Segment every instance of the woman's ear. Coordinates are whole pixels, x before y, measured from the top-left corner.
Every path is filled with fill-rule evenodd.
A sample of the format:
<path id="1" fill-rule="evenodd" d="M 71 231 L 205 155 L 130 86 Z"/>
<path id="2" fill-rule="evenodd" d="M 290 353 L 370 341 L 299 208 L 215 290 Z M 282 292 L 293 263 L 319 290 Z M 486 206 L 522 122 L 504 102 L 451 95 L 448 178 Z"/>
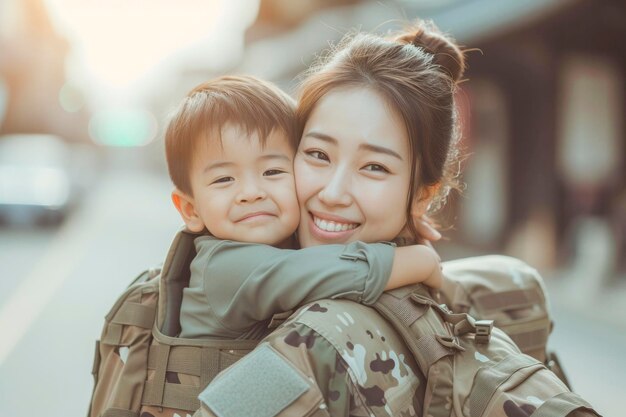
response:
<path id="1" fill-rule="evenodd" d="M 414 218 L 419 218 L 427 213 L 430 205 L 437 194 L 439 190 L 441 185 L 440 183 L 435 183 L 437 184 L 427 186 L 423 186 L 414 198 L 411 209 L 411 213 Z"/>
<path id="2" fill-rule="evenodd" d="M 205 226 L 202 220 L 196 211 L 194 199 L 178 189 L 176 189 L 171 193 L 172 202 L 180 214 L 188 229 L 193 232 L 198 233 L 202 232 L 204 230 Z"/>

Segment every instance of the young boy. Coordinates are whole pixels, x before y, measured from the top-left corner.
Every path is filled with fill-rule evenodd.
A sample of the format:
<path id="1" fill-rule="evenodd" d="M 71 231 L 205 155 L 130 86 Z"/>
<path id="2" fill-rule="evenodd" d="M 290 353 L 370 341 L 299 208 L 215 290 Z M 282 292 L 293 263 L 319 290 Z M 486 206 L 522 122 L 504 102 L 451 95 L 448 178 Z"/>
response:
<path id="1" fill-rule="evenodd" d="M 166 153 L 170 175 L 176 188 L 171 197 L 189 231 L 206 233 L 195 240 L 197 255 L 191 265 L 190 286 L 184 290 L 181 312 L 181 337 L 190 338 L 220 337 L 229 338 L 260 338 L 266 330 L 267 320 L 277 313 L 288 311 L 314 300 L 326 298 L 344 298 L 367 304 L 373 304 L 383 291 L 418 282 L 433 286 L 440 286 L 441 275 L 438 257 L 430 248 L 420 245 L 397 248 L 386 243 L 365 244 L 361 241 L 343 245 L 327 245 L 295 250 L 294 233 L 300 221 L 293 174 L 293 160 L 297 146 L 295 119 L 295 104 L 292 99 L 273 85 L 254 78 L 229 76 L 216 79 L 198 86 L 188 94 L 171 120 L 166 133 Z"/>

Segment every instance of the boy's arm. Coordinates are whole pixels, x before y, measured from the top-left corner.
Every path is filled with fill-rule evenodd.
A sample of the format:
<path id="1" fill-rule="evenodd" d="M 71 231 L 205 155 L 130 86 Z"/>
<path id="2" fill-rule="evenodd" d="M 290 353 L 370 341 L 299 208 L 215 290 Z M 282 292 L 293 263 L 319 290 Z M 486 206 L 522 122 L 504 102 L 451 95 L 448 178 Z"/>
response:
<path id="1" fill-rule="evenodd" d="M 435 288 L 440 288 L 442 284 L 441 260 L 435 251 L 431 247 L 423 245 L 413 245 L 396 248 L 391 274 L 384 290 L 389 290 L 417 283 L 422 283 Z"/>
<path id="2" fill-rule="evenodd" d="M 324 245 L 298 250 L 279 249 L 268 245 L 216 240 L 209 238 L 203 241 L 196 240 L 198 254 L 192 265 L 192 275 L 200 278 L 212 315 L 220 321 L 224 327 L 234 330 L 248 329 L 254 323 L 267 319 L 279 312 L 288 311 L 308 302 L 328 298 L 344 298 L 367 304 L 373 304 L 384 290 L 392 270 L 395 247 L 385 243 L 367 244 L 356 242 L 345 245 Z"/>
<path id="3" fill-rule="evenodd" d="M 221 241 L 209 243 L 210 250 L 204 252 L 199 245 L 199 256 L 204 256 L 203 282 L 211 311 L 224 326 L 232 330 L 245 329 L 256 322 L 267 319 L 278 312 L 287 311 L 311 301 L 327 298 L 343 298 L 367 304 L 373 304 L 384 290 L 423 281 L 427 278 L 426 271 L 431 272 L 434 257 L 422 249 L 411 247 L 399 248 L 383 243 L 367 244 L 360 242 L 354 242 L 347 245 L 324 245 L 298 250 L 279 249 L 271 246 L 229 241 Z M 423 261 L 429 265 L 423 268 L 419 263 Z"/>

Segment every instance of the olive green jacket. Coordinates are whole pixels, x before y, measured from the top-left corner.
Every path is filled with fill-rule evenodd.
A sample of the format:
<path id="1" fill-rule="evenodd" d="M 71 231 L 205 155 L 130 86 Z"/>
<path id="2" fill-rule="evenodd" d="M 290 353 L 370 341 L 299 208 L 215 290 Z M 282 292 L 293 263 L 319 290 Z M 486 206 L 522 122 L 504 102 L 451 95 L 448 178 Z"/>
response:
<path id="1" fill-rule="evenodd" d="M 275 314 L 289 311 L 315 300 L 340 298 L 347 299 L 368 305 L 374 303 L 382 293 L 388 281 L 394 257 L 394 245 L 386 243 L 366 244 L 359 241 L 344 245 L 324 245 L 298 250 L 276 248 L 268 245 L 221 240 L 211 236 L 203 236 L 195 239 L 197 254 L 191 265 L 191 275 L 189 287 L 184 290 L 180 319 L 182 327 L 181 337 L 190 338 L 222 337 L 231 339 L 244 338 L 258 338 L 259 323 L 269 319 Z"/>

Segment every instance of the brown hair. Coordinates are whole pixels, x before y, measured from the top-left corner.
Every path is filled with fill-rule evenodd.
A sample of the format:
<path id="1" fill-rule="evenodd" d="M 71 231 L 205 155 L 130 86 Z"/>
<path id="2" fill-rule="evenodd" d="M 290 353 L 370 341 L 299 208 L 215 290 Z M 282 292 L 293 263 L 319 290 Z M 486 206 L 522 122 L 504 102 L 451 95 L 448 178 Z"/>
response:
<path id="1" fill-rule="evenodd" d="M 189 92 L 170 118 L 165 135 L 166 157 L 170 176 L 175 186 L 184 193 L 192 194 L 189 172 L 193 156 L 199 144 L 210 139 L 208 135 L 215 135 L 216 140 L 220 140 L 222 128 L 229 123 L 239 126 L 249 135 L 257 132 L 263 146 L 268 135 L 275 129 L 279 129 L 285 133 L 295 150 L 298 140 L 295 112 L 295 101 L 284 92 L 274 85 L 250 76 L 223 76 L 199 85 Z"/>
<path id="2" fill-rule="evenodd" d="M 452 40 L 440 32 L 432 22 L 419 21 L 405 32 L 387 37 L 360 33 L 347 35 L 335 48 L 307 73 L 300 90 L 300 97 L 297 113 L 300 133 L 319 100 L 330 91 L 337 88 L 356 87 L 370 88 L 379 93 L 400 116 L 404 122 L 410 142 L 411 156 L 411 183 L 408 196 L 407 219 L 411 219 L 411 203 L 423 185 L 442 184 L 430 210 L 431 214 L 442 206 L 450 189 L 459 189 L 458 173 L 459 157 L 458 142 L 461 137 L 454 98 L 457 83 L 462 76 L 465 68 L 464 54 Z M 418 239 L 414 223 L 409 221 L 408 226 L 414 238 Z"/>

